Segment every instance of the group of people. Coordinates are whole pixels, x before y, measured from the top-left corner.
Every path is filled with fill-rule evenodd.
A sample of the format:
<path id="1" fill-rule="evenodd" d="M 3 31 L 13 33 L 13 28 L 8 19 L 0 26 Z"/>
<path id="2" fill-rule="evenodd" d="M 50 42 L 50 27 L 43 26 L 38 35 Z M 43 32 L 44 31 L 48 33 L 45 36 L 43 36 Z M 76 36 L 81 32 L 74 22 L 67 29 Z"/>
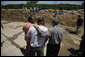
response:
<path id="1" fill-rule="evenodd" d="M 37 20 L 36 18 L 32 16 L 28 17 L 28 22 L 24 24 L 23 28 L 21 29 L 24 31 L 25 35 L 25 39 L 27 44 L 26 48 L 26 52 L 28 56 L 35 56 L 36 51 L 37 52 L 37 56 L 44 56 L 44 48 L 45 44 L 47 41 L 48 40 L 49 40 L 47 45 L 46 56 L 58 56 L 59 51 L 60 49 L 61 43 L 63 39 L 63 31 L 61 27 L 59 27 L 58 23 L 59 25 L 59 22 L 57 14 L 58 13 L 55 13 L 54 17 L 51 22 L 52 26 L 52 27 L 48 29 L 48 28 L 45 27 L 45 19 L 43 17 L 39 17 Z M 79 17 L 77 21 L 76 20 L 77 25 L 76 32 L 78 35 L 79 31 L 79 30 L 83 22 L 83 20 L 79 14 L 78 18 Z M 83 34 L 81 44 L 80 45 L 80 49 L 76 52 L 80 52 L 81 51 L 83 55 L 84 53 L 84 36 Z M 35 21 L 37 21 L 37 25 L 36 26 Z M 1 27 L 4 28 L 2 24 L 1 23 Z M 57 10 L 55 10 L 56 12 L 57 12 Z"/>
<path id="2" fill-rule="evenodd" d="M 28 11 L 27 7 L 23 7 L 23 11 L 22 12 L 31 12 L 29 13 L 35 12 L 39 13 L 40 12 L 40 8 L 36 7 L 33 7 L 28 10 L 30 11 Z"/>
<path id="3" fill-rule="evenodd" d="M 59 14 L 63 14 L 63 12 L 62 8 L 60 8 L 59 13 Z M 55 9 L 54 11 L 56 16 L 58 13 L 58 9 Z"/>
<path id="4" fill-rule="evenodd" d="M 38 19 L 33 18 L 35 17 L 31 16 L 28 18 L 28 22 L 26 23 L 25 24 L 22 29 L 23 29 L 23 30 L 25 33 L 25 39 L 27 43 L 26 50 L 27 55 L 31 56 L 35 56 L 36 51 L 37 52 L 37 56 L 44 56 L 44 48 L 45 44 L 49 38 L 49 40 L 47 45 L 46 56 L 58 56 L 59 51 L 60 49 L 61 43 L 63 39 L 63 32 L 62 28 L 60 28 L 58 24 L 59 24 L 57 13 L 54 15 L 54 17 L 51 22 L 52 26 L 50 29 L 49 27 L 49 29 L 44 26 L 45 24 L 45 19 L 43 17 L 39 17 Z M 75 22 L 77 23 L 76 34 L 80 33 L 79 32 L 79 29 L 81 26 L 83 22 L 83 20 L 79 14 L 78 18 L 79 17 L 77 21 Z M 37 24 L 36 26 L 35 22 L 37 20 Z M 83 37 L 84 39 L 84 36 Z"/>
<path id="5" fill-rule="evenodd" d="M 30 8 L 30 12 L 38 12 L 39 14 L 40 9 L 37 7 L 33 7 L 35 8 Z"/>
<path id="6" fill-rule="evenodd" d="M 58 24 L 59 22 L 57 18 L 56 19 L 57 16 L 54 17 L 54 19 L 52 19 L 52 23 L 53 27 L 48 29 L 44 26 L 45 24 L 45 19 L 42 17 L 38 17 L 40 18 L 36 19 L 32 16 L 31 15 L 28 19 L 28 22 L 22 27 L 24 28 L 22 28 L 25 33 L 25 39 L 27 43 L 26 52 L 27 50 L 27 55 L 31 56 L 35 56 L 36 51 L 37 52 L 37 56 L 44 56 L 44 48 L 45 44 L 49 38 L 49 40 L 47 45 L 47 49 L 46 56 L 58 56 L 59 51 L 61 42 L 63 38 L 63 32 L 62 28 L 60 28 Z M 35 20 L 37 20 L 37 25 L 34 24 Z"/>

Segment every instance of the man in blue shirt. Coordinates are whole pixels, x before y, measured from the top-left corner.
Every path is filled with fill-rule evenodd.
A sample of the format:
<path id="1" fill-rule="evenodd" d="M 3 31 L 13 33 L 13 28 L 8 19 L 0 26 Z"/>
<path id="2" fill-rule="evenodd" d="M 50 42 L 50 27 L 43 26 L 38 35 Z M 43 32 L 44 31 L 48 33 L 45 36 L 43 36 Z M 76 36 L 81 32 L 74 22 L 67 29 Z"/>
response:
<path id="1" fill-rule="evenodd" d="M 79 32 L 79 30 L 83 23 L 83 20 L 80 15 L 77 16 L 79 17 L 76 22 L 77 23 L 76 34 L 80 33 Z"/>

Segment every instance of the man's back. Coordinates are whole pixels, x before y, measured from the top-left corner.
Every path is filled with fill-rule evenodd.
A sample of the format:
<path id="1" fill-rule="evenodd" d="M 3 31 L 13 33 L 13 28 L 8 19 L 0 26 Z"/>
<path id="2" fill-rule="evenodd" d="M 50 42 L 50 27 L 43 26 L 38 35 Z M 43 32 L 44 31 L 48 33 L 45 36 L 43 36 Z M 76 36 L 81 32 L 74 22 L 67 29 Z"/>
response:
<path id="1" fill-rule="evenodd" d="M 81 26 L 83 22 L 83 19 L 82 18 L 78 18 L 77 23 L 78 26 Z"/>
<path id="2" fill-rule="evenodd" d="M 57 25 L 55 26 L 54 27 L 49 29 L 49 31 L 51 34 L 51 38 L 49 38 L 49 43 L 54 44 L 59 44 L 62 40 L 63 36 L 63 32 L 61 28 Z"/>
<path id="3" fill-rule="evenodd" d="M 45 41 L 46 37 L 41 36 L 37 38 L 39 38 L 39 44 L 43 46 Z M 41 32 L 45 32 L 49 30 L 45 27 L 43 26 L 37 26 L 40 28 Z"/>
<path id="4" fill-rule="evenodd" d="M 39 38 L 36 28 L 32 26 L 29 30 L 27 34 L 28 38 L 31 38 L 30 45 L 31 43 L 31 46 L 35 47 L 39 47 L 44 45 L 45 39 L 45 37 L 41 36 Z M 41 31 L 46 32 L 48 29 L 43 26 L 37 26 L 39 27 Z"/>

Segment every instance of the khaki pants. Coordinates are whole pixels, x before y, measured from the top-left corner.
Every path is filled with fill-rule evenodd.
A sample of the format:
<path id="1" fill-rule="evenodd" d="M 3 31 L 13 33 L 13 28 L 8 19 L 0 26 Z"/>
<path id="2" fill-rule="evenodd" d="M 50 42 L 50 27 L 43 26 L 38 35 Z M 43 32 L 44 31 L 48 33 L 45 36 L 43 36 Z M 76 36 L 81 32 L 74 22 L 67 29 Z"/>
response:
<path id="1" fill-rule="evenodd" d="M 80 28 L 80 26 L 77 26 L 76 30 L 76 34 L 79 34 Z"/>

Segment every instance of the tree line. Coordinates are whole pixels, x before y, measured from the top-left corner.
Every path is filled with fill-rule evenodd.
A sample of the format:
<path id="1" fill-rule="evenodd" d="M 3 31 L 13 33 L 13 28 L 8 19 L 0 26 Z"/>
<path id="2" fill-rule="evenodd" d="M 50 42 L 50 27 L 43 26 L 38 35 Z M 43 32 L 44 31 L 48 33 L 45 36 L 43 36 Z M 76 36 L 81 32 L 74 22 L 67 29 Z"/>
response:
<path id="1" fill-rule="evenodd" d="M 29 10 L 30 6 L 32 8 L 33 7 L 37 7 L 41 9 L 53 9 L 57 8 L 58 9 L 62 8 L 64 10 L 71 10 L 84 9 L 84 2 L 82 5 L 70 4 L 37 4 L 37 1 L 31 1 L 33 2 L 28 2 L 25 4 L 14 4 L 2 5 L 1 6 L 2 9 L 22 9 L 23 7 L 27 7 Z"/>

